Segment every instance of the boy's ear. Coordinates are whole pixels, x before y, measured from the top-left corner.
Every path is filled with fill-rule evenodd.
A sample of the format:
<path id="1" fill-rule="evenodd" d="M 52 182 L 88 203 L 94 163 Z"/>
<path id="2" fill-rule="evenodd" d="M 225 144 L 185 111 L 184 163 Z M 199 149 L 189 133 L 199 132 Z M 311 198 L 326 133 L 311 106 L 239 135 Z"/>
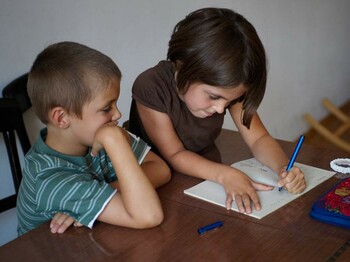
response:
<path id="1" fill-rule="evenodd" d="M 64 129 L 68 127 L 69 127 L 70 124 L 67 110 L 65 108 L 58 106 L 50 110 L 50 119 L 53 125 L 59 128 L 63 128 Z"/>

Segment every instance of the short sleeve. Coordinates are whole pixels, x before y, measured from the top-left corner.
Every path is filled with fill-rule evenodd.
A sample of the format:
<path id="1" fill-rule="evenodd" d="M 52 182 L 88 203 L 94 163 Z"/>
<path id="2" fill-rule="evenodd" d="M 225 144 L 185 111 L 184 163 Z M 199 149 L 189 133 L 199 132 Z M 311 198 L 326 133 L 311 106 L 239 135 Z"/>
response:
<path id="1" fill-rule="evenodd" d="M 136 79 L 133 85 L 132 91 L 132 95 L 133 99 L 147 107 L 160 112 L 165 113 L 169 113 L 168 111 L 172 104 L 174 95 L 176 96 L 176 85 L 171 65 L 165 61 L 161 61 L 158 65 L 154 67 L 147 70 L 139 75 Z"/>
<path id="2" fill-rule="evenodd" d="M 147 144 L 146 142 L 145 142 L 140 138 L 133 134 L 129 132 L 128 132 L 130 136 L 130 145 L 135 156 L 138 161 L 138 162 L 140 165 L 143 161 L 145 157 L 150 150 L 150 148 Z"/>
<path id="3" fill-rule="evenodd" d="M 73 169 L 70 173 L 67 169 L 63 172 L 50 172 L 46 170 L 42 174 L 38 174 L 37 179 L 37 183 L 35 184 L 37 193 L 36 197 L 37 207 L 37 212 L 43 214 L 57 212 L 62 212 L 72 217 L 82 224 L 91 228 L 94 222 L 107 204 L 117 191 L 103 181 L 96 179 L 91 175 L 85 174 L 76 174 Z"/>
<path id="4" fill-rule="evenodd" d="M 176 133 L 186 149 L 197 153 L 202 154 L 215 146 L 215 140 L 221 131 L 226 111 L 221 114 L 217 113 L 208 118 L 199 118 L 193 115 L 192 113 L 178 95 L 175 77 L 175 69 L 173 64 L 169 61 L 160 61 L 156 66 L 151 68 L 140 74 L 133 84 L 133 100 L 151 109 L 164 113 L 168 116 L 172 123 Z M 148 142 L 152 142 L 147 135 L 137 111 L 137 108 L 134 102 L 131 107 L 130 116 L 130 129 Z"/>
<path id="5" fill-rule="evenodd" d="M 112 163 L 105 150 L 103 148 L 98 154 L 96 158 L 93 159 L 94 165 L 99 167 L 95 167 L 96 170 L 100 169 L 100 173 L 102 173 L 104 177 L 104 180 L 108 183 L 112 182 L 118 179 L 114 168 Z M 143 161 L 148 152 L 150 151 L 151 147 L 143 140 L 139 137 L 132 133 L 128 131 L 127 131 L 129 135 L 130 139 L 129 143 L 132 150 L 140 165 Z"/>

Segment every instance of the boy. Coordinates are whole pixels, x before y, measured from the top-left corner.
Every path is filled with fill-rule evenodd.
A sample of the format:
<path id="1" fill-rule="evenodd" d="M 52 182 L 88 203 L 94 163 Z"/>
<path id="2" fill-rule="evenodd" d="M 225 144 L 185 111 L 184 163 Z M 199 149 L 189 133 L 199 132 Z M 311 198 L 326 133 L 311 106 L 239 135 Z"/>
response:
<path id="1" fill-rule="evenodd" d="M 28 84 L 28 92 L 36 114 L 46 126 L 41 132 L 36 142 L 25 158 L 23 177 L 17 200 L 18 230 L 20 236 L 52 218 L 51 231 L 61 233 L 73 223 L 91 228 L 96 220 L 111 224 L 133 228 L 147 228 L 159 225 L 163 219 L 163 211 L 154 187 L 158 187 L 168 182 L 170 178 L 170 170 L 163 160 L 149 150 L 147 144 L 140 139 L 130 135 L 116 124 L 121 115 L 116 104 L 120 90 L 121 74 L 116 64 L 108 57 L 98 51 L 77 43 L 69 42 L 61 42 L 47 47 L 37 57 L 29 73 Z"/>

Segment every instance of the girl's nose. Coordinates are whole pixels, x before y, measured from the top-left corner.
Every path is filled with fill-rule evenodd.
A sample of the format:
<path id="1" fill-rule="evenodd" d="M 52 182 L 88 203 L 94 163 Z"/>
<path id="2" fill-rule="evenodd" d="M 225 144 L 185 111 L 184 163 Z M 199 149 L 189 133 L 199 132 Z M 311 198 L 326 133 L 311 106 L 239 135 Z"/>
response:
<path id="1" fill-rule="evenodd" d="M 219 114 L 223 113 L 225 109 L 225 104 L 223 103 L 219 103 L 214 106 L 215 111 Z"/>

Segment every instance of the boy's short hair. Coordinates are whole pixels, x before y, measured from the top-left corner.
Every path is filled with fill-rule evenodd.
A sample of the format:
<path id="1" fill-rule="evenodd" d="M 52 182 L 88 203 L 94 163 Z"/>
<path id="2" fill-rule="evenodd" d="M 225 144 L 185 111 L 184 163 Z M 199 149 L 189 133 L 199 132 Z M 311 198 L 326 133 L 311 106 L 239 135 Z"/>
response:
<path id="1" fill-rule="evenodd" d="M 48 114 L 51 109 L 57 106 L 61 106 L 78 117 L 81 117 L 82 109 L 84 105 L 92 100 L 95 92 L 108 88 L 111 80 L 116 78 L 121 79 L 121 73 L 117 65 L 107 56 L 96 50 L 81 44 L 72 42 L 61 42 L 50 45 L 46 48 L 38 55 L 33 64 L 29 73 L 27 88 L 34 110 L 41 121 L 46 125 L 49 121 Z"/>
<path id="2" fill-rule="evenodd" d="M 248 128 L 253 115 L 261 102 L 265 92 L 267 73 L 267 62 L 264 48 L 253 26 L 241 15 L 231 10 L 222 8 L 205 8 L 192 12 L 175 26 L 169 44 L 167 59 L 175 63 L 177 72 L 177 86 L 180 93 L 184 94 L 188 89 L 189 85 L 195 82 L 201 82 L 213 86 L 217 86 L 225 88 L 230 88 L 243 84 L 247 87 L 247 91 L 243 99 L 243 106 L 244 112 L 242 121 Z"/>

